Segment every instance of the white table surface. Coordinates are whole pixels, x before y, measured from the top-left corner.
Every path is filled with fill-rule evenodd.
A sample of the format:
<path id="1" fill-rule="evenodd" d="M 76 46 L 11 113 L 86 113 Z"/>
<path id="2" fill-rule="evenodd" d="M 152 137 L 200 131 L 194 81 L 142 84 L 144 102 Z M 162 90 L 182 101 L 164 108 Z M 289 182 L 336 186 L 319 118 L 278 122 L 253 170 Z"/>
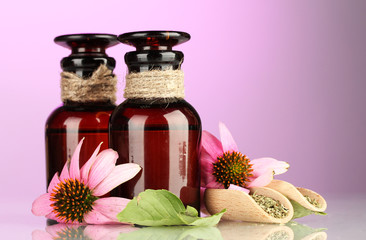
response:
<path id="1" fill-rule="evenodd" d="M 2 201 L 0 208 L 0 233 L 3 239 L 57 239 L 57 232 L 67 231 L 79 234 L 82 239 L 127 239 L 223 239 L 251 239 L 255 240 L 302 239 L 312 239 L 316 240 L 327 239 L 335 240 L 340 239 L 361 240 L 366 239 L 366 193 L 357 195 L 351 194 L 345 194 L 325 195 L 328 205 L 327 216 L 310 216 L 291 222 L 286 225 L 266 224 L 261 224 L 237 222 L 229 222 L 221 221 L 217 227 L 196 229 L 181 227 L 169 228 L 171 227 L 165 227 L 153 229 L 141 228 L 132 228 L 128 226 L 101 226 L 73 227 L 66 230 L 60 226 L 47 226 L 46 218 L 33 216 L 30 211 L 31 203 L 29 202 L 16 201 L 8 202 Z M 37 234 L 42 236 L 42 238 L 36 238 Z"/>

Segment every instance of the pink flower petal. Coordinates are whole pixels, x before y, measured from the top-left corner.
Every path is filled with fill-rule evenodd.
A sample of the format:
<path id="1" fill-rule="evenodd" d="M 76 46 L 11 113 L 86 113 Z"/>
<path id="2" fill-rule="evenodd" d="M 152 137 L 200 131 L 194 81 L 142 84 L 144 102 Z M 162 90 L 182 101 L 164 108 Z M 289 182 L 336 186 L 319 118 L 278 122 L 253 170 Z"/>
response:
<path id="1" fill-rule="evenodd" d="M 73 179 L 80 180 L 80 176 L 79 159 L 81 147 L 85 138 L 82 138 L 78 145 L 77 146 L 75 150 L 71 159 L 69 173 L 71 179 Z"/>
<path id="2" fill-rule="evenodd" d="M 203 131 L 202 134 L 202 141 L 201 139 L 202 148 L 206 150 L 208 154 L 212 157 L 212 159 L 216 160 L 218 156 L 222 156 L 223 155 L 223 151 L 221 142 L 214 136 L 210 133 L 206 131 Z"/>
<path id="3" fill-rule="evenodd" d="M 209 183 L 216 180 L 216 178 L 212 175 L 213 171 L 213 163 L 214 163 L 216 159 L 212 159 L 211 155 L 205 150 L 207 149 L 202 148 L 201 151 L 200 159 L 201 171 L 201 179 L 202 187 L 204 187 Z"/>
<path id="4" fill-rule="evenodd" d="M 107 217 L 111 220 L 115 222 L 118 222 L 117 218 L 117 214 L 121 212 L 126 206 L 130 201 L 129 199 L 116 197 L 109 197 L 105 198 L 102 198 L 98 199 L 94 202 L 93 209 Z"/>
<path id="5" fill-rule="evenodd" d="M 31 211 L 32 211 L 33 214 L 37 216 L 44 216 L 50 213 L 53 209 L 51 206 L 52 203 L 50 199 L 50 195 L 49 193 L 45 193 L 39 197 L 33 202 Z"/>
<path id="6" fill-rule="evenodd" d="M 38 230 L 34 230 L 32 233 L 32 240 L 53 240 L 54 238 L 48 233 L 44 231 Z"/>
<path id="7" fill-rule="evenodd" d="M 236 185 L 230 184 L 229 188 L 228 189 L 241 191 L 246 193 L 249 194 L 250 190 L 247 189 Z"/>
<path id="8" fill-rule="evenodd" d="M 92 165 L 93 165 L 100 150 L 100 148 L 103 142 L 101 142 L 95 150 L 92 155 L 89 159 L 83 166 L 80 171 L 81 173 L 81 180 L 85 183 L 89 182 L 88 181 L 89 173 Z"/>
<path id="9" fill-rule="evenodd" d="M 94 196 L 102 196 L 121 184 L 129 180 L 135 176 L 141 169 L 141 168 L 138 164 L 130 163 L 126 163 L 128 164 L 123 164 L 116 166 L 108 176 L 94 188 L 93 193 Z"/>
<path id="10" fill-rule="evenodd" d="M 253 175 L 259 176 L 260 175 L 265 172 L 269 169 L 273 170 L 275 174 L 276 175 L 284 173 L 288 170 L 289 166 L 289 164 L 288 163 L 283 161 L 279 161 L 273 158 L 265 157 L 267 158 L 263 158 L 255 159 L 251 160 L 250 163 L 253 164 Z"/>
<path id="11" fill-rule="evenodd" d="M 217 160 L 217 158 L 213 158 L 211 154 L 204 148 L 202 148 L 201 151 L 200 159 L 201 169 L 212 168 L 214 162 L 215 163 Z"/>
<path id="12" fill-rule="evenodd" d="M 116 222 L 104 215 L 98 211 L 94 209 L 95 210 L 93 210 L 85 215 L 84 217 L 84 221 L 88 224 L 114 224 L 118 222 Z"/>
<path id="13" fill-rule="evenodd" d="M 255 178 L 250 178 L 251 182 L 250 181 L 247 185 L 249 188 L 254 187 L 262 187 L 268 185 L 273 179 L 273 171 L 270 169 L 268 169 L 268 170 L 259 176 Z"/>
<path id="14" fill-rule="evenodd" d="M 66 180 L 64 179 L 68 179 L 70 178 L 69 173 L 69 169 L 68 171 L 69 165 L 69 161 L 67 161 L 64 166 L 62 171 L 61 172 L 59 180 L 62 181 Z"/>
<path id="15" fill-rule="evenodd" d="M 48 187 L 48 193 L 51 193 L 53 190 L 60 182 L 58 175 L 58 173 L 55 173 L 55 174 L 52 179 Z"/>
<path id="16" fill-rule="evenodd" d="M 111 149 L 106 149 L 101 152 L 97 157 L 94 164 L 92 166 L 90 170 L 88 181 L 88 186 L 92 189 L 93 189 L 100 183 L 112 172 L 115 167 L 116 159 L 117 161 L 118 156 L 117 152 Z"/>
<path id="17" fill-rule="evenodd" d="M 225 125 L 221 121 L 219 124 L 220 140 L 221 138 L 222 147 L 224 152 L 238 152 L 238 148 L 230 132 Z"/>

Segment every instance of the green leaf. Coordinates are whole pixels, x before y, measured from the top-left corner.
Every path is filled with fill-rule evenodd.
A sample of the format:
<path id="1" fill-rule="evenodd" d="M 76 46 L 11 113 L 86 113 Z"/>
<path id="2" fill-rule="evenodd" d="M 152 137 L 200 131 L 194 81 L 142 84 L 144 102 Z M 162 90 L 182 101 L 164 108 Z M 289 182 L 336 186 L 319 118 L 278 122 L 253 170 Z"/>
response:
<path id="1" fill-rule="evenodd" d="M 185 215 L 194 217 L 197 216 L 198 216 L 198 211 L 194 208 L 190 206 L 187 206 L 185 213 Z"/>
<path id="2" fill-rule="evenodd" d="M 139 230 L 127 233 L 122 233 L 119 235 L 118 240 L 184 240 L 188 239 L 193 240 L 201 239 L 210 240 L 223 240 L 220 232 L 218 228 L 214 227 L 206 227 L 184 226 L 172 226 L 170 227 L 144 227 L 139 229 Z"/>
<path id="3" fill-rule="evenodd" d="M 217 214 L 204 218 L 199 218 L 197 210 L 192 207 L 188 206 L 185 209 L 181 200 L 177 196 L 166 190 L 146 190 L 130 201 L 124 210 L 117 215 L 117 217 L 120 222 L 126 222 L 143 226 L 176 226 L 180 225 L 203 226 L 215 226 L 220 220 L 225 211 L 225 210 Z"/>
<path id="4" fill-rule="evenodd" d="M 222 216 L 226 211 L 226 209 L 225 209 L 221 211 L 221 212 L 214 215 L 209 216 L 204 218 L 196 217 L 196 220 L 195 220 L 188 225 L 197 226 L 214 226 L 218 224 Z"/>
<path id="5" fill-rule="evenodd" d="M 316 212 L 308 209 L 302 206 L 302 205 L 295 201 L 289 199 L 294 209 L 294 215 L 292 219 L 300 218 L 306 216 L 313 214 L 320 215 L 328 215 L 324 212 Z"/>
<path id="6" fill-rule="evenodd" d="M 320 215 L 324 216 L 328 214 L 324 212 L 314 212 L 315 215 Z"/>

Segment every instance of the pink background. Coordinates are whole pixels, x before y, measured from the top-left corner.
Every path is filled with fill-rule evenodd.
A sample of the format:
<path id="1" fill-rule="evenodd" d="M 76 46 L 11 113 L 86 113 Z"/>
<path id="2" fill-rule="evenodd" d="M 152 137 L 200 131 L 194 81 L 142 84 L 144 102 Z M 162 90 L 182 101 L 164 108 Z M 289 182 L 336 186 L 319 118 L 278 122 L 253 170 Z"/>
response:
<path id="1" fill-rule="evenodd" d="M 184 69 L 186 76 L 186 98 L 197 110 L 201 116 L 204 128 L 218 136 L 218 121 L 224 121 L 232 132 L 242 152 L 252 158 L 270 156 L 291 163 L 290 171 L 278 178 L 327 194 L 347 191 L 366 193 L 365 181 L 366 159 L 366 96 L 365 91 L 366 61 L 366 2 L 333 0 L 315 1 L 274 1 L 270 2 L 248 1 L 190 1 L 66 1 L 7 1 L 0 14 L 1 30 L 0 44 L 2 48 L 0 61 L 1 77 L 0 97 L 1 101 L 1 165 L 0 169 L 1 199 L 13 204 L 23 202 L 28 210 L 33 199 L 45 191 L 44 123 L 52 110 L 61 104 L 59 84 L 60 60 L 69 54 L 68 50 L 54 44 L 53 38 L 61 34 L 101 32 L 119 34 L 130 31 L 151 30 L 178 30 L 190 33 L 192 37 L 191 41 L 178 47 L 185 55 Z M 109 50 L 108 54 L 118 60 L 115 72 L 119 78 L 119 104 L 122 100 L 123 78 L 127 72 L 123 57 L 125 52 L 134 50 L 122 44 Z"/>

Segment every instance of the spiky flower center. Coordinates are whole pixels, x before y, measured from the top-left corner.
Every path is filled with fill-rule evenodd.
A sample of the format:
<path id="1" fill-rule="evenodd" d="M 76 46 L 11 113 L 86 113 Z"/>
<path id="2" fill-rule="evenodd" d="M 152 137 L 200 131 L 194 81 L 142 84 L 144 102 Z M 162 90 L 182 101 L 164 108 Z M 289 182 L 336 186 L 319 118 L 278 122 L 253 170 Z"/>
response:
<path id="1" fill-rule="evenodd" d="M 216 178 L 216 181 L 222 184 L 227 188 L 232 184 L 237 185 L 242 187 L 246 187 L 246 182 L 250 182 L 249 177 L 253 177 L 251 173 L 253 171 L 252 166 L 249 159 L 246 155 L 243 155 L 239 152 L 232 151 L 234 152 L 226 152 L 221 156 L 217 157 L 217 161 L 213 165 L 213 174 Z"/>
<path id="2" fill-rule="evenodd" d="M 71 179 L 67 179 L 60 182 L 55 188 L 51 194 L 51 201 L 54 201 L 51 205 L 54 209 L 53 211 L 59 219 L 68 222 L 73 222 L 77 221 L 81 223 L 83 221 L 84 215 L 92 210 L 92 206 L 94 201 L 98 199 L 97 197 L 93 196 L 91 190 L 82 182 L 78 180 Z"/>

